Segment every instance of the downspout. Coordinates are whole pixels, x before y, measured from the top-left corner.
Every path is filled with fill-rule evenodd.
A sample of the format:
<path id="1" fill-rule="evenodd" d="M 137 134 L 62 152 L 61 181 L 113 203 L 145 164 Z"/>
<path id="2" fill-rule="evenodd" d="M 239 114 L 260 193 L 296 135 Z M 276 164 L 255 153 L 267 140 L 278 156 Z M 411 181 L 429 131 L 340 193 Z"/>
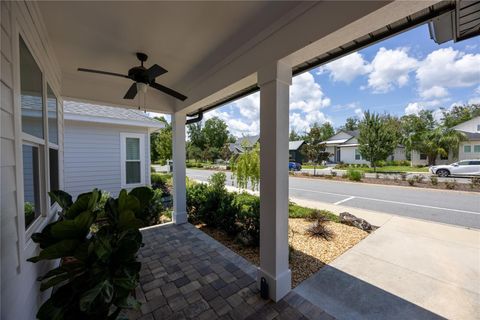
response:
<path id="1" fill-rule="evenodd" d="M 186 125 L 187 125 L 199 122 L 200 121 L 203 119 L 203 111 L 200 111 L 196 113 L 197 117 L 195 118 L 191 118 L 186 120 Z"/>

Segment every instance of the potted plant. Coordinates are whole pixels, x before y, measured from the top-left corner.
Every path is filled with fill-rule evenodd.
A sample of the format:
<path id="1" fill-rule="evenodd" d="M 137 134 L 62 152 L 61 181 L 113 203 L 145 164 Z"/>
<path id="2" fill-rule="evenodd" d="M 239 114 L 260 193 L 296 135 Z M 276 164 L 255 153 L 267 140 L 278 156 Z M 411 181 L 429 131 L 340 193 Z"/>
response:
<path id="1" fill-rule="evenodd" d="M 40 232 L 32 235 L 32 240 L 39 244 L 41 250 L 39 255 L 27 260 L 34 263 L 44 260 L 61 259 L 60 266 L 49 271 L 38 279 L 41 283 L 41 291 L 55 287 L 53 294 L 40 308 L 37 314 L 37 319 L 116 319 L 123 308 L 138 308 L 140 304 L 131 294 L 138 284 L 141 264 L 137 259 L 137 253 L 142 244 L 142 235 L 138 229 L 144 224 L 140 219 L 149 203 L 152 195 L 151 189 L 144 187 L 134 189 L 129 193 L 125 190 L 121 191 L 117 199 L 109 197 L 105 203 L 101 203 L 101 192 L 95 188 L 92 192 L 79 195 L 74 203 L 68 193 L 61 191 L 49 192 L 50 196 L 63 208 L 58 220 L 49 224 Z"/>

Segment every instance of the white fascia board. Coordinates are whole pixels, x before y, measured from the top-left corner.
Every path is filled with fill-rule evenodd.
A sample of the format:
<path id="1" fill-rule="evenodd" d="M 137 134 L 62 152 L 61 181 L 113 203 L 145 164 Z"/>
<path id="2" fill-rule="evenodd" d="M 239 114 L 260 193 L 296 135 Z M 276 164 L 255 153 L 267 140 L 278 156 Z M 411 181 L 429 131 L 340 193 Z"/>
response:
<path id="1" fill-rule="evenodd" d="M 88 122 L 101 123 L 119 125 L 123 125 L 140 127 L 147 128 L 160 129 L 165 127 L 164 123 L 159 122 L 159 124 L 154 124 L 154 123 L 132 120 L 119 119 L 104 117 L 81 115 L 66 113 L 64 115 L 65 120 L 75 121 Z"/>

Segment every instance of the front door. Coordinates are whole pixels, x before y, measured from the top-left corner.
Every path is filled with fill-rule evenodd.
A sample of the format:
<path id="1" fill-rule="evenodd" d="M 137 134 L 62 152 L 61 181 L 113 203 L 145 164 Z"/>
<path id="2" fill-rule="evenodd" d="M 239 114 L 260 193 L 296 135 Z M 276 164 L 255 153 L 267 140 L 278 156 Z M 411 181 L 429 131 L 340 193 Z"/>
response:
<path id="1" fill-rule="evenodd" d="M 335 160 L 337 163 L 341 161 L 341 156 L 340 158 L 341 152 L 340 154 L 340 149 L 339 147 L 335 147 L 336 149 L 336 158 Z"/>

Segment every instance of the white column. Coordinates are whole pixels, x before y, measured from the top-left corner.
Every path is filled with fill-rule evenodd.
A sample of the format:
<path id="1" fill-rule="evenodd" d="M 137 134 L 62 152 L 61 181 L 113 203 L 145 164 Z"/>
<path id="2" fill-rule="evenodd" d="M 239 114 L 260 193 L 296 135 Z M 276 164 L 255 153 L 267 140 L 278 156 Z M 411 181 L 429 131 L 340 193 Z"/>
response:
<path id="1" fill-rule="evenodd" d="M 292 71 L 291 67 L 284 63 L 279 61 L 266 66 L 258 72 L 258 84 L 260 88 L 260 266 L 258 274 L 258 284 L 263 276 L 269 285 L 269 295 L 272 300 L 278 301 L 291 290 L 291 273 L 288 262 L 289 253 L 288 242 L 288 168 L 289 152 L 288 148 L 289 134 L 289 86 L 291 85 Z"/>
<path id="2" fill-rule="evenodd" d="M 173 142 L 172 140 L 173 166 L 173 210 L 172 219 L 175 224 L 182 224 L 187 222 L 186 201 L 186 145 L 185 141 L 186 133 L 186 114 L 174 113 L 172 116 Z"/>

